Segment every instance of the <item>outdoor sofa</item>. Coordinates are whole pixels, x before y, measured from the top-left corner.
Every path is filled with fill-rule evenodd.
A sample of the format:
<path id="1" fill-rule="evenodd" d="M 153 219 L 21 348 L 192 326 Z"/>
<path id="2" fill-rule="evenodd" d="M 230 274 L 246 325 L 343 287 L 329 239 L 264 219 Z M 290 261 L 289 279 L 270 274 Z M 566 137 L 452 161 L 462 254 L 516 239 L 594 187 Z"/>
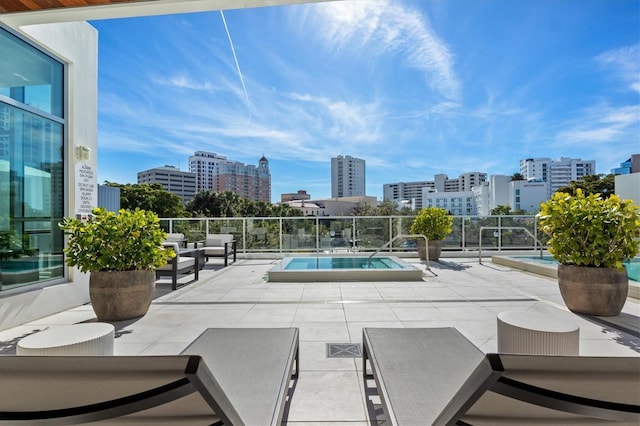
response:
<path id="1" fill-rule="evenodd" d="M 224 266 L 228 266 L 228 260 L 231 255 L 234 263 L 236 260 L 237 243 L 232 234 L 207 234 L 204 246 L 204 255 L 207 262 L 210 257 L 222 257 L 224 260 Z"/>
<path id="2" fill-rule="evenodd" d="M 409 329 L 363 328 L 363 367 L 365 395 L 373 394 L 367 381 L 373 377 L 387 425 L 513 425 L 621 424 L 640 425 L 640 357 L 614 357 L 560 356 L 483 353 L 454 328 L 421 328 Z M 373 402 L 368 398 L 370 413 L 375 411 Z M 367 362 L 371 373 L 367 372 Z"/>
<path id="3" fill-rule="evenodd" d="M 208 329 L 179 355 L 145 356 L 3 356 L 0 368 L 0 424 L 78 424 L 98 421 L 103 425 L 137 425 L 160 424 L 183 425 L 281 425 L 284 418 L 287 396 L 292 397 L 291 379 L 298 379 L 298 328 L 265 329 Z"/>

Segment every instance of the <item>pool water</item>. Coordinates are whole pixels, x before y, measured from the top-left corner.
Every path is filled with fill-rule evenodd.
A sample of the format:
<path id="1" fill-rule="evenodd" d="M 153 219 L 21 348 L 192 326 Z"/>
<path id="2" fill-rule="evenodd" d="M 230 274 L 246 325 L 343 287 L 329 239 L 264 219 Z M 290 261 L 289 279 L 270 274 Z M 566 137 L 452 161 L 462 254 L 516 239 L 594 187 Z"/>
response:
<path id="1" fill-rule="evenodd" d="M 334 282 L 351 281 L 360 282 L 383 281 L 422 281 L 422 270 L 396 257 L 390 256 L 382 257 L 351 256 L 313 256 L 309 257 L 287 257 L 278 262 L 267 274 L 267 280 L 273 282 Z"/>
<path id="2" fill-rule="evenodd" d="M 402 269 L 406 267 L 387 257 L 374 257 L 370 259 L 367 257 L 301 257 L 297 258 L 293 258 L 282 268 L 285 270 L 325 270 L 348 269 Z"/>
<path id="3" fill-rule="evenodd" d="M 627 274 L 630 280 L 640 282 L 640 258 L 634 258 L 624 263 L 627 270 Z M 512 258 L 517 259 L 524 260 L 531 263 L 543 264 L 548 265 L 556 265 L 559 263 L 551 256 L 544 256 L 541 258 L 538 256 L 515 256 Z"/>

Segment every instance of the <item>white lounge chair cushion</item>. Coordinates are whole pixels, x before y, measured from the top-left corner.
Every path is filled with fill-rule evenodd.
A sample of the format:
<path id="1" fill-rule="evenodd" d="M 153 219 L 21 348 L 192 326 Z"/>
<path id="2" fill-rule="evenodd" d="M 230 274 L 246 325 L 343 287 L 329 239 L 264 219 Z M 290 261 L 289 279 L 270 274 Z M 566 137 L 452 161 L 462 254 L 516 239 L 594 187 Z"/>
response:
<path id="1" fill-rule="evenodd" d="M 166 242 L 175 242 L 179 244 L 181 244 L 185 239 L 185 238 L 184 234 L 180 233 L 169 233 L 165 239 Z"/>
<path id="2" fill-rule="evenodd" d="M 195 258 L 191 257 L 178 257 L 177 262 L 178 262 L 177 267 L 178 271 L 189 266 L 195 265 Z M 165 265 L 158 268 L 156 269 L 163 270 L 172 270 L 173 267 L 171 262 L 170 262 Z"/>
<path id="3" fill-rule="evenodd" d="M 224 247 L 206 247 L 204 248 L 205 256 L 224 256 L 225 252 L 225 251 Z M 230 252 L 230 247 L 229 250 Z"/>
<path id="4" fill-rule="evenodd" d="M 166 248 L 172 248 L 177 257 L 180 249 L 178 242 L 166 242 L 166 241 L 161 245 Z"/>
<path id="5" fill-rule="evenodd" d="M 210 247 L 224 247 L 226 242 L 232 242 L 234 238 L 232 234 L 207 234 L 205 247 L 209 248 Z"/>

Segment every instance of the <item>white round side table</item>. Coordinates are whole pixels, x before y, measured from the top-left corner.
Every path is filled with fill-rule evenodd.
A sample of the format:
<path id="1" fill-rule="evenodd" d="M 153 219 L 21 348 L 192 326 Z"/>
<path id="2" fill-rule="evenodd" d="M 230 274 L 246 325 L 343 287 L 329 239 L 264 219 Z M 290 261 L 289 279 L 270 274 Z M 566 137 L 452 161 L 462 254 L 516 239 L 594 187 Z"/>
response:
<path id="1" fill-rule="evenodd" d="M 544 355 L 579 355 L 579 326 L 573 322 L 538 312 L 526 311 L 506 311 L 498 314 L 497 319 L 497 344 L 499 353 L 535 354 Z"/>
<path id="2" fill-rule="evenodd" d="M 115 329 L 112 324 L 104 323 L 85 323 L 81 324 L 53 326 L 41 332 L 35 333 L 20 340 L 17 345 L 17 355 L 36 356 L 94 355 L 114 355 L 114 341 Z"/>

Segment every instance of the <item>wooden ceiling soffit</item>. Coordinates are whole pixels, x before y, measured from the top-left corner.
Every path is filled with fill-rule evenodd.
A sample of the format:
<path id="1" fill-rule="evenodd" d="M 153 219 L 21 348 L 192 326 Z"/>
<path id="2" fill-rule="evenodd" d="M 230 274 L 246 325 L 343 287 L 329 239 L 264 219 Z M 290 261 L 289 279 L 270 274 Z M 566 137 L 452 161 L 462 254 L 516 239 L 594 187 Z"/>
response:
<path id="1" fill-rule="evenodd" d="M 126 3 L 139 3 L 155 0 L 0 0 L 0 13 L 11 13 L 37 11 L 81 7 L 104 5 L 112 5 Z"/>

